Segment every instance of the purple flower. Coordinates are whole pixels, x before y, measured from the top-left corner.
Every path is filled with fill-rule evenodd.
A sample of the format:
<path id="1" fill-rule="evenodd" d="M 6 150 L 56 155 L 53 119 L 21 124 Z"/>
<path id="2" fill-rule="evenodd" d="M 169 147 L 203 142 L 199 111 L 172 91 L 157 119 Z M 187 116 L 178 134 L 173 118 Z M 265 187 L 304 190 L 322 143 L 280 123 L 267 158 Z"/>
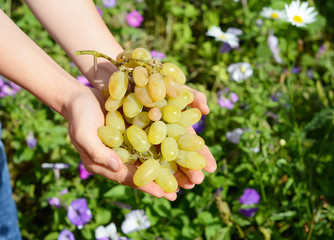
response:
<path id="1" fill-rule="evenodd" d="M 157 60 L 161 60 L 167 57 L 166 56 L 164 53 L 153 50 L 149 53 L 151 53 L 152 58 L 159 59 Z"/>
<path id="2" fill-rule="evenodd" d="M 61 207 L 61 203 L 59 198 L 55 197 L 51 197 L 53 198 L 49 198 L 48 201 L 49 205 L 56 206 L 54 207 L 59 208 Z"/>
<path id="3" fill-rule="evenodd" d="M 220 106 L 220 107 L 228 109 L 233 109 L 234 105 L 239 99 L 238 95 L 236 93 L 232 92 L 230 92 L 228 88 L 226 88 L 223 90 L 218 91 L 218 102 Z"/>
<path id="4" fill-rule="evenodd" d="M 3 98 L 7 96 L 14 96 L 21 88 L 21 87 L 12 82 L 10 82 L 8 83 L 5 79 L 5 78 L 0 75 L 0 98 Z"/>
<path id="5" fill-rule="evenodd" d="M 238 128 L 234 130 L 226 133 L 226 137 L 228 142 L 230 142 L 234 144 L 238 144 L 240 142 L 242 134 L 244 133 L 244 130 L 240 128 Z"/>
<path id="6" fill-rule="evenodd" d="M 282 95 L 280 91 L 278 91 L 271 96 L 271 97 L 274 102 L 278 102 L 279 99 Z"/>
<path id="7" fill-rule="evenodd" d="M 204 131 L 206 122 L 206 118 L 205 115 L 202 115 L 201 119 L 196 123 L 192 126 L 196 132 L 196 133 L 200 133 Z"/>
<path id="8" fill-rule="evenodd" d="M 75 240 L 74 234 L 68 230 L 66 229 L 65 229 L 61 231 L 57 239 L 58 240 Z"/>
<path id="9" fill-rule="evenodd" d="M 103 0 L 102 3 L 103 7 L 108 8 L 112 8 L 116 5 L 117 1 L 115 0 Z"/>
<path id="10" fill-rule="evenodd" d="M 3 77 L 0 75 L 0 88 L 1 88 L 5 85 L 5 81 Z"/>
<path id="11" fill-rule="evenodd" d="M 89 173 L 85 168 L 82 162 L 80 162 L 78 166 L 80 177 L 80 178 L 84 180 L 88 178 L 90 176 L 94 174 Z"/>
<path id="12" fill-rule="evenodd" d="M 219 52 L 223 54 L 224 53 L 228 53 L 234 49 L 226 42 L 223 42 L 223 43 L 219 51 Z"/>
<path id="13" fill-rule="evenodd" d="M 101 17 L 103 17 L 103 13 L 101 9 L 97 6 L 96 7 L 98 12 Z"/>
<path id="14" fill-rule="evenodd" d="M 258 204 L 260 200 L 260 196 L 256 189 L 248 188 L 246 189 L 245 189 L 242 195 L 239 200 L 239 203 L 245 206 L 250 205 Z M 239 209 L 239 211 L 244 215 L 248 217 L 252 217 L 256 212 L 258 209 L 257 207 L 245 208 L 244 207 Z"/>
<path id="15" fill-rule="evenodd" d="M 126 19 L 129 25 L 129 26 L 138 28 L 138 26 L 139 28 L 144 20 L 144 17 L 140 15 L 140 13 L 136 10 L 133 11 L 126 16 Z"/>
<path id="16" fill-rule="evenodd" d="M 299 71 L 301 71 L 299 67 L 293 67 L 291 71 L 292 74 L 297 74 L 301 72 Z"/>
<path id="17" fill-rule="evenodd" d="M 36 147 L 37 143 L 37 141 L 35 137 L 34 138 L 34 134 L 33 131 L 30 131 L 27 136 L 26 138 L 26 142 L 28 146 L 30 149 L 34 149 Z"/>
<path id="18" fill-rule="evenodd" d="M 87 202 L 85 198 L 81 198 L 79 199 L 73 200 L 68 208 L 67 216 L 71 223 L 78 227 L 80 229 L 82 229 L 84 225 L 90 221 L 92 217 L 92 215 L 91 211 L 88 207 L 88 206 Z"/>
<path id="19" fill-rule="evenodd" d="M 313 79 L 314 77 L 314 72 L 312 68 L 308 70 L 306 74 L 310 79 Z"/>
<path id="20" fill-rule="evenodd" d="M 60 195 L 63 195 L 68 193 L 68 189 L 63 189 L 60 193 Z"/>
<path id="21" fill-rule="evenodd" d="M 93 87 L 85 76 L 81 75 L 79 75 L 78 77 L 77 75 L 77 80 L 83 84 L 88 87 Z"/>

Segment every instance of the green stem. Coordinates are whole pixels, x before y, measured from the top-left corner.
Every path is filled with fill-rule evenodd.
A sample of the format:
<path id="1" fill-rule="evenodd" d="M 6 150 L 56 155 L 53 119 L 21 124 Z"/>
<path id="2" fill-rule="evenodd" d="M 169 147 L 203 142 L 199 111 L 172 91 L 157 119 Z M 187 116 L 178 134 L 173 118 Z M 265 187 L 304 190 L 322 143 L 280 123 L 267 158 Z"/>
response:
<path id="1" fill-rule="evenodd" d="M 118 63 L 110 57 L 102 53 L 96 52 L 98 51 L 90 50 L 80 50 L 82 51 L 77 51 L 76 50 L 75 55 L 93 55 L 94 57 L 94 67 L 96 71 L 97 69 L 97 58 L 101 57 L 106 59 L 112 63 L 116 66 L 118 67 L 121 65 Z"/>

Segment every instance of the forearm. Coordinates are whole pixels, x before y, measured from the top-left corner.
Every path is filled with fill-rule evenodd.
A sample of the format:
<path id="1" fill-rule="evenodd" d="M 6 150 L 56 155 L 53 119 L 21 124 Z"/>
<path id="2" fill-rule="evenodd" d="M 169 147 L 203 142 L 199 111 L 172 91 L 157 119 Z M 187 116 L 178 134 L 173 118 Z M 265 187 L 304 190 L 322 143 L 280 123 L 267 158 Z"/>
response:
<path id="1" fill-rule="evenodd" d="M 6 77 L 27 90 L 50 107 L 65 117 L 66 117 L 66 106 L 75 92 L 83 89 L 83 85 L 78 82 L 65 71 L 55 62 L 13 23 L 4 12 L 0 10 L 0 21 L 1 25 L 0 32 L 0 50 L 1 54 L 0 59 L 0 74 Z"/>
<path id="2" fill-rule="evenodd" d="M 105 24 L 103 20 L 99 15 L 95 5 L 92 0 L 24 0 L 36 17 L 50 34 L 66 52 L 79 69 L 95 87 L 100 89 L 109 79 L 110 75 L 117 69 L 111 63 L 103 59 L 98 60 L 99 66 L 98 71 L 94 71 L 93 60 L 93 56 L 76 56 L 75 52 L 79 50 L 93 50 L 101 52 L 115 59 L 118 53 L 123 52 L 122 48 L 114 38 Z"/>

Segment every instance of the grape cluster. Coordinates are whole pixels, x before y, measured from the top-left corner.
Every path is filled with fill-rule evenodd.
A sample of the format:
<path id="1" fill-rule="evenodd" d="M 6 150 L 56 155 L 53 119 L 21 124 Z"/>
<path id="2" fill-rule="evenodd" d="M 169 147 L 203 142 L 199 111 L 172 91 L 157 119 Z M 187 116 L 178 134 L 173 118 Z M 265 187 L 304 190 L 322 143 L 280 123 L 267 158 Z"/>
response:
<path id="1" fill-rule="evenodd" d="M 203 169 L 206 165 L 206 159 L 198 152 L 205 144 L 204 139 L 195 134 L 190 133 L 187 129 L 200 120 L 202 115 L 199 109 L 187 107 L 194 99 L 194 94 L 189 90 L 182 87 L 187 80 L 181 69 L 174 64 L 169 62 L 161 63 L 158 59 L 153 59 L 149 51 L 144 48 L 137 48 L 132 51 L 120 53 L 115 61 L 103 54 L 93 51 L 80 51 L 76 54 L 93 54 L 96 62 L 96 57 L 103 57 L 114 63 L 120 69 L 111 75 L 109 82 L 109 96 L 105 103 L 106 114 L 105 125 L 99 128 L 97 133 L 102 142 L 117 153 L 125 164 L 133 164 L 138 160 L 142 161 L 133 178 L 135 186 L 144 186 L 154 180 L 165 192 L 176 192 L 178 184 L 174 175 L 179 166 L 189 169 L 198 170 Z"/>

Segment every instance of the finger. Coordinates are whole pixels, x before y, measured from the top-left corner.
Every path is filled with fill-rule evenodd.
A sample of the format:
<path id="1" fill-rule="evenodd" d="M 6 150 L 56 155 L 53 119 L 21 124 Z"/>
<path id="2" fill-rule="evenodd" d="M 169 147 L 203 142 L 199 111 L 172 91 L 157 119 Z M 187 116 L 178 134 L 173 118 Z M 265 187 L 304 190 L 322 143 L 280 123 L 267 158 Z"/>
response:
<path id="1" fill-rule="evenodd" d="M 178 182 L 179 186 L 185 189 L 192 189 L 195 185 L 194 183 L 190 181 L 188 177 L 179 169 L 178 170 L 174 175 Z"/>
<path id="2" fill-rule="evenodd" d="M 191 91 L 194 95 L 194 100 L 189 106 L 194 108 L 198 108 L 202 113 L 202 114 L 207 115 L 210 111 L 210 110 L 207 104 L 207 99 L 205 94 L 199 91 L 193 89 L 187 86 L 182 86 L 185 88 Z"/>
<path id="3" fill-rule="evenodd" d="M 85 152 L 86 152 L 90 159 L 94 160 L 93 161 L 106 167 L 113 171 L 118 171 L 121 165 L 123 165 L 122 161 L 118 155 L 111 149 L 103 144 L 99 137 L 98 137 L 96 129 L 88 129 L 85 131 L 78 131 L 74 134 L 73 138 L 77 140 L 71 141 L 80 144 L 80 148 Z M 80 129 L 86 129 L 84 128 L 77 128 Z"/>
<path id="4" fill-rule="evenodd" d="M 193 170 L 189 169 L 179 166 L 179 168 L 188 178 L 193 184 L 198 184 L 202 183 L 204 179 L 204 175 L 202 171 L 200 170 Z"/>
<path id="5" fill-rule="evenodd" d="M 133 182 L 133 177 L 137 169 L 137 167 L 133 165 L 123 164 L 119 171 L 117 172 L 110 171 L 109 169 L 101 165 L 96 164 L 92 161 L 88 161 L 87 166 L 84 167 L 86 167 L 88 171 L 93 172 L 109 179 L 116 182 L 147 193 L 159 198 L 163 197 L 171 201 L 175 200 L 177 196 L 175 192 L 171 193 L 165 193 L 159 185 L 152 181 L 152 182 L 142 187 L 140 187 L 136 186 Z"/>

